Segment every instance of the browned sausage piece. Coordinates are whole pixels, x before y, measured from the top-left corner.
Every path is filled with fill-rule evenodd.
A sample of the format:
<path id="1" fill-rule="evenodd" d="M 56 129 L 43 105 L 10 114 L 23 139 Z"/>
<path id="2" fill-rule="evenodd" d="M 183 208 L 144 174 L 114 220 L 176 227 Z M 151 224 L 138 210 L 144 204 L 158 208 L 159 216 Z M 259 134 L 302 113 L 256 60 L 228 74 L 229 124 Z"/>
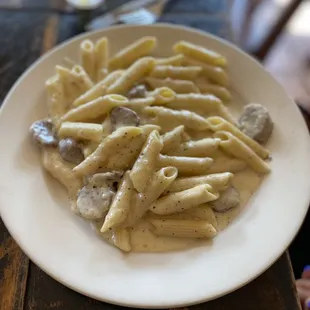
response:
<path id="1" fill-rule="evenodd" d="M 110 119 L 112 130 L 113 131 L 121 127 L 128 126 L 139 126 L 140 122 L 140 119 L 136 112 L 128 108 L 124 107 L 116 107 L 111 111 L 110 115 Z"/>
<path id="2" fill-rule="evenodd" d="M 59 153 L 64 160 L 74 164 L 78 164 L 82 162 L 84 159 L 83 153 L 77 142 L 74 139 L 68 138 L 59 141 L 59 143 L 58 147 Z"/>
<path id="3" fill-rule="evenodd" d="M 81 216 L 87 219 L 92 220 L 102 219 L 107 213 L 115 193 L 108 187 L 97 187 L 94 185 L 88 184 L 81 189 L 78 194 L 77 205 L 77 209 Z"/>
<path id="4" fill-rule="evenodd" d="M 273 128 L 273 123 L 269 114 L 267 110 L 262 104 L 252 103 L 245 106 L 241 115 L 239 119 L 239 126 L 240 130 L 253 139 L 262 144 L 265 144 L 268 140 L 272 132 Z"/>
<path id="5" fill-rule="evenodd" d="M 147 93 L 147 89 L 145 85 L 144 84 L 140 84 L 133 87 L 127 94 L 127 98 L 131 99 L 134 98 L 145 98 Z"/>
<path id="6" fill-rule="evenodd" d="M 233 187 L 230 187 L 221 193 L 220 197 L 216 200 L 209 203 L 210 206 L 214 211 L 219 212 L 225 212 L 239 205 L 240 201 L 240 195 L 238 191 Z"/>
<path id="7" fill-rule="evenodd" d="M 38 120 L 32 124 L 30 128 L 30 132 L 32 135 L 33 139 L 37 142 L 42 145 L 49 146 L 57 146 L 58 142 L 57 137 L 54 132 L 53 123 L 49 120 Z"/>

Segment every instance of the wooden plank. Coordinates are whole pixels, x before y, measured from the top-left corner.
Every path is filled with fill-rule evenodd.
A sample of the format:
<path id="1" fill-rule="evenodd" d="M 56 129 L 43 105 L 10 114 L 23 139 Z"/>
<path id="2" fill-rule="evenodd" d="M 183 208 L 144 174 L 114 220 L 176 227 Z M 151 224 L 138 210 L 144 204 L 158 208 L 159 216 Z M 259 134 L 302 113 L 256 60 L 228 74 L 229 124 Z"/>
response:
<path id="1" fill-rule="evenodd" d="M 10 88 L 19 76 L 41 53 L 41 40 L 45 21 L 49 15 L 43 14 L 9 13 L 0 11 L 0 43 L 1 47 L 0 52 L 0 100 L 2 101 Z M 2 221 L 0 221 L 0 310 L 22 310 L 24 305 L 24 297 L 26 288 L 29 260 L 18 247 L 7 231 Z"/>
<path id="2" fill-rule="evenodd" d="M 29 260 L 19 248 L 9 234 L 1 220 L 0 221 L 0 310 L 22 310 L 24 305 L 24 301 L 27 279 Z"/>
<path id="3" fill-rule="evenodd" d="M 195 310 L 225 310 L 229 309 L 244 310 L 260 310 L 264 309 L 273 310 L 300 310 L 295 288 L 293 276 L 288 256 L 284 254 L 270 269 L 251 283 L 235 292 L 216 300 L 187 308 Z M 60 310 L 71 309 L 78 310 L 93 309 L 91 310 L 108 309 L 115 309 L 119 307 L 113 305 L 102 303 L 81 295 L 61 285 L 47 275 L 36 266 L 32 264 L 29 273 L 29 286 L 27 292 L 27 301 L 25 304 L 25 310 L 43 310 L 53 308 Z"/>

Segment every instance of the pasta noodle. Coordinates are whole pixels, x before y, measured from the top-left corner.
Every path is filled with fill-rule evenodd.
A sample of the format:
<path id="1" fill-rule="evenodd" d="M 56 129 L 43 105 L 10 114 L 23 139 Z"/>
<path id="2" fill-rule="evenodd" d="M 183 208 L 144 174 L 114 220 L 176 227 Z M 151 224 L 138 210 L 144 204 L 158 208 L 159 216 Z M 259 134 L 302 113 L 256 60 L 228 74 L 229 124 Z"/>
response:
<path id="1" fill-rule="evenodd" d="M 58 131 L 58 135 L 61 137 L 67 137 L 74 138 L 78 140 L 90 140 L 95 142 L 99 142 L 101 141 L 103 132 L 102 127 L 100 124 L 89 123 L 67 122 L 63 122 L 60 127 Z"/>
<path id="2" fill-rule="evenodd" d="M 160 107 L 148 107 L 144 109 L 146 115 L 152 117 L 148 122 L 156 124 L 162 127 L 167 126 L 171 127 L 176 127 L 183 124 L 186 127 L 190 129 L 201 131 L 205 130 L 209 128 L 207 121 L 202 117 L 196 113 L 185 110 L 177 111 L 171 109 Z"/>
<path id="3" fill-rule="evenodd" d="M 268 158 L 269 156 L 269 151 L 265 148 L 249 137 L 247 136 L 236 127 L 223 119 L 224 118 L 218 117 L 210 117 L 206 120 L 209 124 L 210 129 L 216 132 L 219 131 L 225 131 L 229 132 L 235 136 L 248 146 L 259 156 L 264 159 Z"/>
<path id="4" fill-rule="evenodd" d="M 147 186 L 150 179 L 155 171 L 157 164 L 158 156 L 163 146 L 158 131 L 154 131 L 150 133 L 150 134 L 145 144 L 142 149 L 142 150 L 131 171 L 130 176 L 132 180 L 135 189 L 139 192 L 143 192 Z"/>
<path id="5" fill-rule="evenodd" d="M 206 184 L 201 184 L 203 185 L 198 185 L 194 187 L 183 191 L 170 194 L 162 197 L 157 200 L 150 206 L 149 210 L 157 214 L 161 215 L 165 215 L 177 213 L 194 207 L 207 202 L 215 200 L 219 197 L 219 193 L 214 191 L 210 185 Z"/>
<path id="6" fill-rule="evenodd" d="M 156 58 L 155 61 L 156 65 L 165 65 L 178 66 L 182 65 L 184 59 L 184 55 L 180 54 L 178 54 L 173 56 L 164 58 Z"/>
<path id="7" fill-rule="evenodd" d="M 179 178 L 174 181 L 168 189 L 167 192 L 169 193 L 182 191 L 196 186 L 202 184 L 208 184 L 216 191 L 220 191 L 218 192 L 225 190 L 230 184 L 232 177 L 233 179 L 233 174 L 229 172 L 225 172 L 223 173 L 219 173 L 193 177 Z"/>
<path id="8" fill-rule="evenodd" d="M 172 152 L 175 150 L 179 147 L 181 143 L 184 138 L 184 127 L 185 126 L 181 125 L 166 133 L 162 136 L 163 147 L 162 152 L 164 154 L 169 154 L 167 153 Z"/>
<path id="9" fill-rule="evenodd" d="M 108 88 L 107 93 L 111 94 L 112 93 L 122 94 L 122 95 L 126 94 L 135 83 L 139 81 L 144 77 L 150 72 L 151 72 L 154 66 L 155 62 L 153 58 L 149 57 L 145 57 L 138 60 L 134 63 Z"/>
<path id="10" fill-rule="evenodd" d="M 179 93 L 198 93 L 200 92 L 198 87 L 191 81 L 185 80 L 180 80 L 168 78 L 164 79 L 160 79 L 152 77 L 148 77 L 147 79 L 146 77 L 146 82 L 154 89 L 162 87 L 167 87 L 173 90 L 174 92 Z"/>
<path id="11" fill-rule="evenodd" d="M 116 229 L 112 231 L 112 240 L 114 245 L 120 249 L 125 252 L 127 252 L 131 251 L 131 248 L 130 235 L 127 229 L 125 229 L 119 228 L 121 229 Z"/>
<path id="12" fill-rule="evenodd" d="M 167 236 L 183 238 L 214 238 L 217 233 L 216 229 L 207 221 L 188 220 L 160 219 L 153 219 L 149 221 L 155 226 L 154 232 L 156 235 L 163 236 Z"/>
<path id="13" fill-rule="evenodd" d="M 107 88 L 112 84 L 121 76 L 123 72 L 120 69 L 119 71 L 115 71 L 111 73 L 105 78 L 100 82 L 95 85 L 90 89 L 86 92 L 80 96 L 73 102 L 73 106 L 77 106 L 81 105 L 98 98 L 106 94 Z"/>
<path id="14" fill-rule="evenodd" d="M 195 157 L 187 157 L 175 156 L 161 155 L 159 156 L 159 160 L 158 162 L 161 167 L 166 166 L 173 166 L 177 168 L 180 174 L 193 175 L 198 174 L 202 174 L 206 173 L 213 162 L 213 159 L 208 157 L 203 158 Z"/>
<path id="15" fill-rule="evenodd" d="M 134 189 L 129 175 L 130 173 L 128 170 L 124 175 L 117 192 L 113 200 L 108 213 L 106 217 L 103 225 L 100 231 L 105 232 L 113 227 L 117 227 L 125 220 L 128 215 L 130 211 L 131 204 L 131 200 L 134 193 Z"/>
<path id="16" fill-rule="evenodd" d="M 200 92 L 204 94 L 212 94 L 220 99 L 225 102 L 229 102 L 231 99 L 231 95 L 230 91 L 226 88 L 220 85 L 210 83 L 204 79 L 197 79 L 195 82 Z"/>
<path id="17" fill-rule="evenodd" d="M 200 66 L 202 69 L 202 75 L 212 82 L 216 84 L 218 84 L 224 87 L 225 87 L 229 86 L 229 82 L 227 74 L 224 69 L 218 66 L 215 66 L 187 57 L 184 60 L 184 64 L 188 66 Z"/>
<path id="18" fill-rule="evenodd" d="M 137 193 L 134 200 L 133 200 L 131 213 L 128 218 L 126 222 L 126 226 L 134 226 L 138 220 L 142 218 L 147 211 L 151 204 L 158 199 L 163 192 L 167 189 L 177 176 L 178 170 L 174 167 L 164 167 L 155 173 L 152 177 L 148 185 L 143 193 Z"/>
<path id="19" fill-rule="evenodd" d="M 126 98 L 120 95 L 105 95 L 107 96 L 100 97 L 83 105 L 77 107 L 69 111 L 62 117 L 62 121 L 85 121 L 95 119 L 102 115 L 109 113 L 111 109 L 112 109 L 118 105 L 123 103 L 127 103 L 128 101 Z"/>
<path id="20" fill-rule="evenodd" d="M 260 173 L 268 173 L 270 170 L 267 165 L 253 150 L 240 140 L 229 132 L 219 131 L 214 135 L 222 140 L 220 146 L 228 153 L 238 158 L 243 160 L 257 172 Z"/>
<path id="21" fill-rule="evenodd" d="M 82 162 L 72 170 L 78 175 L 86 176 L 94 173 L 106 162 L 111 153 L 113 155 L 113 150 L 116 145 L 121 146 L 126 146 L 128 142 L 135 137 L 142 134 L 142 129 L 135 127 L 123 127 L 118 129 L 110 135 L 103 139 L 96 150 Z"/>
<path id="22" fill-rule="evenodd" d="M 208 49 L 201 46 L 195 45 L 191 43 L 184 41 L 180 41 L 173 46 L 173 50 L 177 53 L 180 53 L 198 60 L 208 63 L 212 65 L 220 66 L 224 66 L 227 64 L 227 60 L 221 55 L 213 51 Z"/>
<path id="23" fill-rule="evenodd" d="M 147 93 L 147 97 L 153 97 L 154 99 L 154 104 L 159 105 L 164 105 L 174 100 L 176 96 L 175 92 L 169 88 L 167 87 L 161 87 Z"/>
<path id="24" fill-rule="evenodd" d="M 151 73 L 151 76 L 157 78 L 164 78 L 168 77 L 173 79 L 186 80 L 192 80 L 196 79 L 202 70 L 201 67 L 197 66 L 185 67 L 180 66 L 180 67 L 168 65 L 167 66 L 163 65 L 157 65 L 153 70 Z"/>
<path id="25" fill-rule="evenodd" d="M 94 80 L 95 80 L 95 63 L 94 46 L 93 42 L 89 40 L 83 40 L 80 46 L 80 52 L 81 62 L 83 67 L 89 76 Z"/>
<path id="26" fill-rule="evenodd" d="M 138 58 L 146 56 L 156 47 L 157 41 L 158 40 L 154 37 L 144 37 L 140 39 L 131 44 L 125 48 L 121 50 L 109 60 L 109 70 L 122 69 L 126 68 L 136 61 Z"/>
<path id="27" fill-rule="evenodd" d="M 183 143 L 178 146 L 180 147 L 171 151 L 170 151 L 166 153 L 170 155 L 181 156 L 185 156 L 204 157 L 212 155 L 216 150 L 217 150 L 221 140 L 216 138 L 206 138 L 201 140 L 193 141 L 188 141 Z"/>
<path id="28" fill-rule="evenodd" d="M 96 81 L 100 81 L 102 78 L 102 69 L 106 69 L 107 68 L 108 56 L 108 39 L 106 38 L 101 38 L 101 39 L 97 41 L 94 47 L 95 67 L 95 69 Z"/>

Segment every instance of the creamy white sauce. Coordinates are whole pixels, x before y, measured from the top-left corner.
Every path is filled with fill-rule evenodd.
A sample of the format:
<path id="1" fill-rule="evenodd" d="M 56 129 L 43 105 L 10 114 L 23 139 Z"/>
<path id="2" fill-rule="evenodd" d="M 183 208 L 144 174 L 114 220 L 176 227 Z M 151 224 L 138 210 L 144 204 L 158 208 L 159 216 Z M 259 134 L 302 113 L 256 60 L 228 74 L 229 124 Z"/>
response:
<path id="1" fill-rule="evenodd" d="M 210 243 L 210 240 L 199 239 L 181 238 L 158 236 L 152 233 L 152 225 L 147 220 L 143 219 L 134 227 L 130 229 L 132 251 L 137 252 L 160 252 L 175 251 Z M 231 184 L 240 192 L 240 203 L 238 207 L 222 213 L 215 212 L 217 223 L 217 229 L 219 232 L 223 230 L 246 208 L 251 197 L 258 189 L 262 180 L 262 176 L 256 173 L 249 168 L 246 169 L 235 174 Z M 96 222 L 92 224 L 99 236 L 112 245 L 113 245 L 112 237 L 112 233 L 110 232 L 103 234 L 99 232 L 103 222 Z M 179 217 L 180 219 L 191 218 L 188 214 L 180 213 L 179 216 L 173 215 L 174 218 Z"/>
<path id="2" fill-rule="evenodd" d="M 210 243 L 210 240 L 200 239 L 180 238 L 157 236 L 152 232 L 152 226 L 147 220 L 143 219 L 134 227 L 129 229 L 131 240 L 131 250 L 135 252 L 163 252 L 180 250 Z M 263 177 L 249 168 L 243 170 L 234 174 L 232 181 L 232 185 L 237 189 L 240 195 L 240 204 L 236 207 L 223 213 L 215 213 L 217 224 L 216 228 L 219 232 L 226 228 L 247 206 L 251 197 L 258 189 Z M 91 222 L 92 227 L 94 228 L 98 235 L 110 244 L 114 246 L 112 232 L 100 233 L 103 221 Z M 66 176 L 65 180 L 55 174 L 58 168 L 65 169 L 62 167 L 56 167 L 57 169 L 49 169 L 50 167 L 45 163 L 44 165 L 46 169 L 50 171 L 54 177 L 67 187 L 72 186 L 70 176 L 72 175 L 61 173 L 61 176 Z M 203 132 L 196 131 L 195 132 L 187 131 L 193 140 L 197 140 L 212 136 L 212 133 L 207 131 Z M 73 212 L 77 212 L 76 203 L 76 190 L 70 200 Z M 240 105 L 240 101 L 237 100 L 238 104 L 233 103 L 233 114 L 239 114 Z M 174 218 L 194 219 L 188 214 L 173 215 Z M 48 155 L 47 158 L 50 158 L 51 154 L 56 151 L 53 148 L 53 152 L 46 151 Z M 216 152 L 215 156 L 219 155 L 224 156 L 221 152 Z M 49 159 L 48 163 L 54 165 L 53 161 Z M 231 105 L 229 107 L 231 111 Z"/>

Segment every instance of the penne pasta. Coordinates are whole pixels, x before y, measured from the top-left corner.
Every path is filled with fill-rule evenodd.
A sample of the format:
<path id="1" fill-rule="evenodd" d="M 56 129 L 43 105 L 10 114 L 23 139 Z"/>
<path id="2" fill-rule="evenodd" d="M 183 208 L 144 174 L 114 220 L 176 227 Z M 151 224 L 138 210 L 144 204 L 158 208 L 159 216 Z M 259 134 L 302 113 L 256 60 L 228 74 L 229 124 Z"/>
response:
<path id="1" fill-rule="evenodd" d="M 86 103 L 105 95 L 107 91 L 107 88 L 112 84 L 122 75 L 123 71 L 119 70 L 120 71 L 115 71 L 111 73 L 105 78 L 100 82 L 95 85 L 90 89 L 77 98 L 73 103 L 73 106 L 79 106 Z"/>
<path id="2" fill-rule="evenodd" d="M 106 69 L 108 64 L 108 39 L 104 37 L 104 38 L 99 39 L 96 43 L 94 47 L 94 55 L 95 61 L 94 59 L 95 65 L 95 70 L 94 74 L 96 78 L 96 81 L 100 81 L 102 78 L 102 69 Z"/>
<path id="3" fill-rule="evenodd" d="M 53 76 L 53 77 L 47 80 L 45 84 L 45 85 L 47 92 L 47 105 L 48 115 L 51 119 L 55 128 L 59 127 L 61 117 L 65 114 L 68 108 L 68 104 L 65 97 L 63 84 L 60 81 L 58 76 Z"/>
<path id="4" fill-rule="evenodd" d="M 147 93 L 147 97 L 155 98 L 154 99 L 154 103 L 152 104 L 159 105 L 164 105 L 175 100 L 176 95 L 174 91 L 171 89 L 167 87 L 161 87 Z"/>
<path id="5" fill-rule="evenodd" d="M 152 131 L 144 145 L 138 158 L 134 164 L 131 171 L 130 176 L 133 183 L 135 189 L 140 193 L 144 191 L 148 184 L 152 176 L 156 169 L 159 154 L 163 146 L 158 131 Z"/>
<path id="6" fill-rule="evenodd" d="M 168 132 L 165 133 L 162 137 L 163 146 L 162 153 L 165 154 L 169 154 L 167 153 L 172 152 L 177 149 L 178 149 L 180 145 L 184 138 L 184 127 L 185 126 L 181 125 Z"/>
<path id="7" fill-rule="evenodd" d="M 153 58 L 151 57 L 145 57 L 138 60 L 129 67 L 113 84 L 108 87 L 107 92 L 108 94 L 114 93 L 121 94 L 125 95 L 132 87 L 135 83 L 139 81 L 151 72 L 154 66 L 155 62 Z"/>
<path id="8" fill-rule="evenodd" d="M 253 170 L 259 173 L 269 173 L 270 170 L 265 162 L 247 145 L 239 139 L 229 132 L 223 131 L 219 131 L 215 133 L 215 136 L 221 139 L 220 147 L 222 147 L 224 151 L 231 155 L 235 156 L 235 157 L 245 161 Z"/>
<path id="9" fill-rule="evenodd" d="M 94 84 L 89 76 L 82 66 L 75 64 L 71 69 L 72 72 L 76 74 L 82 79 L 85 84 L 85 88 L 88 89 L 89 89 L 94 86 Z"/>
<path id="10" fill-rule="evenodd" d="M 67 122 L 63 122 L 60 127 L 58 131 L 58 134 L 60 138 L 66 138 L 68 137 L 73 138 L 77 140 L 88 140 L 96 142 L 100 142 L 102 140 L 102 136 L 103 132 L 102 127 L 100 124 L 89 123 Z"/>
<path id="11" fill-rule="evenodd" d="M 95 80 L 95 62 L 94 45 L 92 41 L 88 40 L 83 40 L 80 46 L 80 53 L 81 63 L 83 67 L 92 80 Z"/>
<path id="12" fill-rule="evenodd" d="M 216 217 L 214 212 L 210 206 L 209 207 L 208 203 L 206 203 L 193 208 L 188 210 L 185 212 L 200 219 L 201 220 L 208 221 L 206 222 L 210 223 L 216 230 L 218 226 Z"/>
<path id="13" fill-rule="evenodd" d="M 162 87 L 167 87 L 171 89 L 176 93 L 181 93 L 179 94 L 186 93 L 199 93 L 200 91 L 198 87 L 191 81 L 185 80 L 172 79 L 170 78 L 160 79 L 152 77 L 146 77 L 146 82 L 154 89 Z"/>
<path id="14" fill-rule="evenodd" d="M 181 156 L 203 157 L 206 157 L 211 155 L 217 150 L 221 140 L 216 138 L 206 138 L 201 140 L 193 141 L 188 141 L 183 143 L 179 145 L 179 147 L 167 152 L 168 155 Z"/>
<path id="15" fill-rule="evenodd" d="M 155 64 L 158 65 L 166 65 L 177 66 L 181 66 L 183 64 L 184 56 L 185 55 L 179 54 L 169 57 L 161 58 L 155 58 Z"/>
<path id="16" fill-rule="evenodd" d="M 209 126 L 208 125 L 205 119 L 196 113 L 184 110 L 176 111 L 171 109 L 160 107 L 148 107 L 144 109 L 147 116 L 151 118 L 147 121 L 150 123 L 156 124 L 162 127 L 173 128 L 182 125 L 190 129 L 201 131 L 207 130 Z"/>
<path id="17" fill-rule="evenodd" d="M 73 170 L 76 175 L 86 176 L 94 173 L 103 166 L 106 162 L 109 156 L 111 156 L 114 152 L 115 147 L 122 148 L 126 147 L 131 140 L 137 136 L 142 134 L 142 129 L 137 127 L 121 127 L 105 138 L 103 140 L 99 145 L 96 150 L 77 166 Z"/>
<path id="18" fill-rule="evenodd" d="M 224 87 L 230 86 L 229 85 L 229 81 L 228 76 L 224 69 L 218 66 L 211 65 L 197 60 L 189 57 L 185 57 L 184 61 L 184 65 L 189 66 L 199 66 L 202 68 L 202 72 L 201 76 L 203 76 L 213 83 L 218 84 Z"/>
<path id="19" fill-rule="evenodd" d="M 105 218 L 103 225 L 100 230 L 101 232 L 105 232 L 112 228 L 119 226 L 120 224 L 124 222 L 130 211 L 132 198 L 135 192 L 130 177 L 130 171 L 127 171 L 124 175 L 118 188 L 116 195 L 115 195 L 107 215 Z"/>
<path id="20" fill-rule="evenodd" d="M 173 166 L 177 168 L 180 174 L 187 175 L 194 175 L 205 174 L 213 163 L 213 159 L 208 157 L 203 158 L 195 157 L 184 157 L 176 156 L 160 155 L 159 158 L 158 163 L 160 167 L 169 166 Z"/>
<path id="21" fill-rule="evenodd" d="M 121 50 L 110 59 L 108 65 L 110 71 L 118 69 L 123 69 L 128 67 L 134 63 L 137 60 L 142 57 L 149 55 L 156 46 L 158 40 L 154 37 L 148 36 L 149 37 L 144 37 L 134 42 L 125 48 Z"/>
<path id="22" fill-rule="evenodd" d="M 155 173 L 152 177 L 147 187 L 146 188 L 144 193 L 137 193 L 134 200 L 133 200 L 131 212 L 127 218 L 125 226 L 134 226 L 138 220 L 142 218 L 147 211 L 151 204 L 158 199 L 163 192 L 169 187 L 172 182 L 176 179 L 178 171 L 175 167 L 164 167 Z"/>
<path id="23" fill-rule="evenodd" d="M 220 191 L 218 192 L 225 190 L 229 186 L 232 179 L 233 178 L 233 174 L 229 172 L 225 172 L 223 173 L 219 173 L 200 176 L 190 177 L 179 178 L 174 181 L 168 189 L 166 193 L 170 193 L 182 191 L 202 184 L 208 184 L 216 191 Z"/>
<path id="24" fill-rule="evenodd" d="M 162 197 L 157 200 L 150 206 L 149 210 L 156 214 L 163 215 L 167 215 L 185 211 L 186 210 L 207 202 L 215 200 L 219 198 L 219 193 L 213 190 L 211 186 L 207 184 L 202 184 L 189 189 L 183 191 L 170 194 Z"/>
<path id="25" fill-rule="evenodd" d="M 268 150 L 255 141 L 249 137 L 247 136 L 235 126 L 232 124 L 224 120 L 223 118 L 219 117 L 210 117 L 206 120 L 209 124 L 209 128 L 214 132 L 223 131 L 229 132 L 235 136 L 248 146 L 259 156 L 263 159 L 267 159 L 268 158 L 270 154 Z"/>
<path id="26" fill-rule="evenodd" d="M 131 251 L 131 248 L 130 235 L 127 229 L 124 229 L 120 228 L 112 231 L 112 238 L 111 238 L 114 245 L 120 249 L 125 252 L 127 252 Z"/>
<path id="27" fill-rule="evenodd" d="M 247 164 L 242 160 L 235 158 L 226 156 L 223 156 L 216 158 L 211 166 L 207 172 L 210 174 L 222 173 L 226 172 L 235 173 L 239 172 L 243 170 L 247 167 Z"/>
<path id="28" fill-rule="evenodd" d="M 230 101 L 232 97 L 230 91 L 225 87 L 220 85 L 214 84 L 212 84 L 205 79 L 197 79 L 195 82 L 200 92 L 204 94 L 211 94 L 217 97 L 223 101 L 224 102 L 228 102 Z"/>
<path id="29" fill-rule="evenodd" d="M 181 66 L 161 65 L 157 65 L 150 74 L 151 77 L 160 78 L 166 78 L 168 77 L 173 79 L 184 80 L 195 80 L 201 72 L 202 68 L 198 66 L 191 66 L 185 67 Z"/>
<path id="30" fill-rule="evenodd" d="M 151 219 L 150 221 L 154 228 L 154 234 L 160 236 L 166 236 L 184 238 L 207 238 L 207 239 L 215 237 L 217 233 L 216 229 L 210 223 L 206 221 L 190 220 L 168 219 Z"/>
<path id="31" fill-rule="evenodd" d="M 186 56 L 199 60 L 208 64 L 219 66 L 224 66 L 228 63 L 227 62 L 226 58 L 214 51 L 207 49 L 207 48 L 184 41 L 180 41 L 174 45 L 173 48 L 174 52 L 183 54 Z"/>
<path id="32" fill-rule="evenodd" d="M 131 168 L 134 164 L 138 157 L 141 150 L 149 135 L 153 130 L 157 130 L 159 128 L 156 126 L 152 126 L 146 125 L 140 127 L 142 133 L 131 139 L 129 145 L 121 145 L 114 147 L 114 151 L 113 156 L 109 156 L 106 165 L 107 168 L 113 170 L 126 170 Z"/>
<path id="33" fill-rule="evenodd" d="M 110 112 L 113 108 L 124 103 L 128 102 L 127 98 L 120 95 L 105 95 L 87 103 L 72 109 L 65 114 L 62 118 L 62 122 L 67 121 L 72 121 L 76 122 L 81 121 L 86 121 L 95 119 Z"/>
<path id="34" fill-rule="evenodd" d="M 88 84 L 88 81 L 84 79 L 83 75 L 74 73 L 74 72 L 64 67 L 60 66 L 56 66 L 56 71 L 59 77 L 59 79 L 63 84 L 65 97 L 66 97 L 69 104 L 71 105 L 72 102 L 83 93 L 89 89 L 92 85 Z"/>
<path id="35" fill-rule="evenodd" d="M 129 99 L 128 102 L 125 103 L 124 106 L 131 109 L 140 114 L 141 113 L 143 113 L 144 108 L 148 107 L 155 103 L 155 99 L 152 97 L 148 97 L 146 98 L 139 98 Z"/>

